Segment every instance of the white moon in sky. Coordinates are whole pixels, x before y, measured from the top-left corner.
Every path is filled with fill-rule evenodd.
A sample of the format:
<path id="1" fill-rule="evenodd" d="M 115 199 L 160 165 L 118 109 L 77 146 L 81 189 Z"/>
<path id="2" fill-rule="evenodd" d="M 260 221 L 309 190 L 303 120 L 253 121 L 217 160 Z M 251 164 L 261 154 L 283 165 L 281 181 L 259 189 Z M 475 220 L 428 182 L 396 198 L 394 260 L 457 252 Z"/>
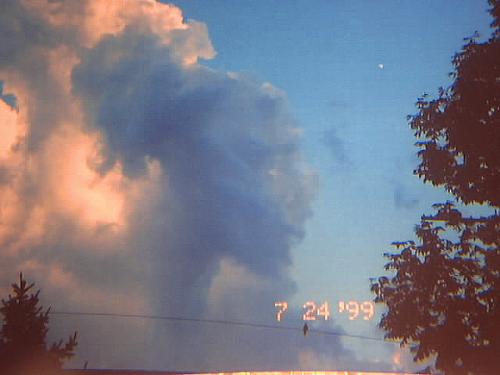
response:
<path id="1" fill-rule="evenodd" d="M 380 69 L 384 69 L 384 64 L 378 64 L 378 66 Z"/>

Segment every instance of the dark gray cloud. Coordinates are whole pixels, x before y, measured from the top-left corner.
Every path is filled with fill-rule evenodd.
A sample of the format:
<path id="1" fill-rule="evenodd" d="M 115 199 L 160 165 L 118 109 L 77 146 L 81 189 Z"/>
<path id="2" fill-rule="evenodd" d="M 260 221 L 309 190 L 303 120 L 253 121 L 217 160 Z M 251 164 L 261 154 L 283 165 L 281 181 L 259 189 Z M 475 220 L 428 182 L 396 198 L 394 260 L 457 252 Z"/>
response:
<path id="1" fill-rule="evenodd" d="M 201 67 L 191 70 L 184 70 L 171 61 L 168 49 L 159 47 L 156 40 L 126 32 L 121 38 L 108 38 L 91 50 L 74 72 L 74 90 L 88 106 L 89 122 L 102 130 L 106 140 L 105 165 L 112 166 L 115 160 L 123 161 L 126 174 L 134 177 L 145 172 L 147 157 L 160 161 L 168 177 L 168 210 L 176 219 L 176 248 L 186 248 L 178 252 L 192 256 L 203 264 L 215 253 L 230 255 L 248 266 L 255 272 L 270 273 L 290 263 L 288 249 L 302 234 L 301 225 L 309 213 L 308 201 L 301 198 L 310 196 L 304 183 L 299 181 L 304 177 L 295 164 L 299 157 L 298 147 L 288 130 L 293 124 L 286 111 L 283 99 L 275 98 L 259 89 L 256 84 L 236 80 Z M 274 178 L 269 172 L 277 169 L 277 179 L 291 178 L 299 182 L 295 187 L 287 186 L 281 187 L 282 191 L 273 190 Z M 294 210 L 301 213 L 291 219 L 280 195 L 285 193 L 294 199 Z M 101 63 L 118 51 L 127 51 L 118 64 L 107 66 Z"/>
<path id="2" fill-rule="evenodd" d="M 134 225 L 133 246 L 144 250 L 152 263 L 154 303 L 157 313 L 187 316 L 204 316 L 251 321 L 273 321 L 275 296 L 292 294 L 294 285 L 285 273 L 290 261 L 290 247 L 303 236 L 303 223 L 310 213 L 309 205 L 313 188 L 299 167 L 300 155 L 296 138 L 292 130 L 295 125 L 288 112 L 285 99 L 265 90 L 259 83 L 237 78 L 199 66 L 188 70 L 175 63 L 168 48 L 160 45 L 156 38 L 129 30 L 119 37 L 108 37 L 88 52 L 73 72 L 74 93 L 87 105 L 88 124 L 103 131 L 105 141 L 104 160 L 100 167 L 103 173 L 118 161 L 123 163 L 125 173 L 134 179 L 146 174 L 147 159 L 159 160 L 165 173 L 163 197 L 151 207 L 142 207 Z M 273 333 L 239 332 L 227 327 L 169 326 L 155 330 L 154 338 L 170 348 L 167 353 L 152 355 L 165 366 L 171 363 L 186 369 L 218 368 L 221 364 L 219 354 L 224 353 L 224 366 L 244 368 L 257 360 L 265 367 L 288 366 L 296 360 L 296 350 L 287 355 L 275 356 L 281 337 Z M 235 267 L 242 267 L 251 277 L 247 284 L 236 286 L 238 279 L 222 281 L 226 291 L 218 299 L 215 311 L 209 293 L 211 284 L 220 271 L 220 261 L 231 258 Z M 195 356 L 185 347 L 196 341 L 197 352 Z M 106 65 L 117 52 L 122 58 L 116 63 Z M 267 282 L 259 287 L 258 279 L 263 279 Z"/>
<path id="3" fill-rule="evenodd" d="M 0 40 L 0 67 L 22 64 L 33 63 L 32 59 L 37 52 L 42 52 L 43 48 L 52 47 L 57 44 L 57 36 L 54 30 L 50 27 L 36 14 L 32 13 L 28 13 L 22 3 L 16 0 L 3 0 L 0 15 L 0 23 L 1 27 Z"/>

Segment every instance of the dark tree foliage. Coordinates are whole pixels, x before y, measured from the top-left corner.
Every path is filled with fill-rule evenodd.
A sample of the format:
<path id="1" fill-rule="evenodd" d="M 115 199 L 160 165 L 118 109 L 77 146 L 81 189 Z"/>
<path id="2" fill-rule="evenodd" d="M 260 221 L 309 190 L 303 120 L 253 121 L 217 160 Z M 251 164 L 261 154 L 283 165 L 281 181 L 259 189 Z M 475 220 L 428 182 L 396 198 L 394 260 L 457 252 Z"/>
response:
<path id="1" fill-rule="evenodd" d="M 418 152 L 421 162 L 415 172 L 419 176 L 437 186 L 443 186 L 464 203 L 484 203 L 500 207 L 500 138 L 499 134 L 500 120 L 500 8 L 498 0 L 490 1 L 492 8 L 491 14 L 496 18 L 492 24 L 494 31 L 490 39 L 484 43 L 477 43 L 477 37 L 466 38 L 467 44 L 453 57 L 454 72 L 449 74 L 454 78 L 453 84 L 447 89 L 439 88 L 439 98 L 429 101 L 425 95 L 417 100 L 418 114 L 408 117 L 411 128 L 415 130 L 415 135 L 422 140 L 416 144 L 422 149 Z"/>
<path id="2" fill-rule="evenodd" d="M 392 278 L 381 277 L 371 286 L 378 302 L 384 302 L 388 309 L 380 321 L 380 327 L 386 331 L 386 338 L 401 341 L 401 345 L 409 345 L 417 362 L 436 354 L 436 367 L 448 374 L 500 374 L 500 253 L 498 247 L 500 240 L 500 217 L 496 215 L 479 218 L 465 218 L 450 202 L 434 205 L 437 214 L 423 217 L 421 224 L 416 227 L 419 245 L 412 241 L 394 243 L 400 253 L 384 255 L 390 260 L 385 269 L 396 272 Z"/>
<path id="3" fill-rule="evenodd" d="M 500 0 L 490 0 L 493 34 L 487 42 L 479 43 L 476 36 L 466 39 L 466 46 L 452 58 L 455 70 L 451 75 L 454 81 L 447 89 L 440 88 L 438 99 L 428 100 L 426 94 L 417 101 L 418 114 L 407 117 L 418 141 L 420 163 L 414 173 L 436 186 L 442 186 L 464 204 L 481 204 L 486 214 L 482 217 L 465 217 L 452 201 L 434 205 L 435 214 L 423 217 L 415 230 L 418 241 L 394 242 L 397 253 L 384 255 L 389 260 L 385 268 L 392 273 L 392 277 L 381 277 L 372 283 L 372 290 L 376 296 L 375 301 L 387 305 L 387 312 L 383 314 L 379 326 L 386 331 L 386 338 L 398 341 L 404 346 L 409 346 L 416 361 L 435 357 L 435 367 L 447 374 L 459 375 L 463 374 L 486 375 L 500 374 L 500 218 L 498 211 L 500 204 Z"/>
<path id="4" fill-rule="evenodd" d="M 48 331 L 49 313 L 50 309 L 43 311 L 43 307 L 39 306 L 39 290 L 35 294 L 29 293 L 35 284 L 28 285 L 21 273 L 19 284 L 12 284 L 14 295 L 9 295 L 7 300 L 2 299 L 0 310 L 3 322 L 0 333 L 0 373 L 8 375 L 30 374 L 50 375 L 59 373 L 65 360 L 73 356 L 76 345 L 76 331 L 65 343 L 61 340 L 47 348 L 46 343 L 46 336 Z"/>

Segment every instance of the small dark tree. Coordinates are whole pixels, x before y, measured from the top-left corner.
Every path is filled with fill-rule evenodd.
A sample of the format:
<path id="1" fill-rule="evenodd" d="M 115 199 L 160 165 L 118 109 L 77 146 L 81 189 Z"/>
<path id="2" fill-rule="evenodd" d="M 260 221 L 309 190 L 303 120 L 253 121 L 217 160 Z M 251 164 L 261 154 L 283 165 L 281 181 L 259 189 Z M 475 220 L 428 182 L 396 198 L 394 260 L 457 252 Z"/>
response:
<path id="1" fill-rule="evenodd" d="M 62 367 L 63 361 L 73 356 L 76 345 L 76 331 L 64 345 L 62 340 L 47 348 L 46 343 L 46 336 L 48 331 L 49 313 L 50 309 L 44 310 L 39 304 L 39 290 L 35 294 L 29 293 L 35 283 L 28 285 L 21 272 L 18 284 L 12 284 L 14 295 L 9 295 L 7 300 L 2 299 L 2 304 L 0 308 L 3 324 L 0 333 L 0 373 L 8 375 L 27 374 L 39 374 L 48 375 L 56 374 Z"/>
<path id="2" fill-rule="evenodd" d="M 500 203 L 500 1 L 490 0 L 493 32 L 488 42 L 478 43 L 477 36 L 466 39 L 467 43 L 454 58 L 453 84 L 447 89 L 440 88 L 438 99 L 429 100 L 424 96 L 417 101 L 418 114 L 408 117 L 411 128 L 415 130 L 421 161 L 415 172 L 420 177 L 436 186 L 443 186 L 463 204 L 481 204 L 486 215 L 479 217 L 465 217 L 453 202 L 433 205 L 437 212 L 430 216 L 423 216 L 415 231 L 418 241 L 395 242 L 398 253 L 385 255 L 389 260 L 385 268 L 393 273 L 393 277 L 381 277 L 371 285 L 377 302 L 386 303 L 388 310 L 382 316 L 379 326 L 386 331 L 386 338 L 399 341 L 402 346 L 409 346 L 416 361 L 435 356 L 435 367 L 449 375 L 474 374 L 489 375 L 500 374 L 500 218 L 498 214 Z"/>

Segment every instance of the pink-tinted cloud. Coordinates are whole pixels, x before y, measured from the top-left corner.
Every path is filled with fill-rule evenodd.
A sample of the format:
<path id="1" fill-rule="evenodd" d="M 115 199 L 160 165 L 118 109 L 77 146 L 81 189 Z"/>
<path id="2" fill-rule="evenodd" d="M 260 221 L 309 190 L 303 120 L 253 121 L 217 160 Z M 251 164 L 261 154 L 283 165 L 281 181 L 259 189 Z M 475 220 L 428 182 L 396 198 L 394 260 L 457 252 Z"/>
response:
<path id="1" fill-rule="evenodd" d="M 75 33 L 80 43 L 86 47 L 93 47 L 104 37 L 111 35 L 116 36 L 124 32 L 125 28 L 134 28 L 139 32 L 154 35 L 160 39 L 163 44 L 172 47 L 178 57 L 187 64 L 195 64 L 199 58 L 209 59 L 214 56 L 215 52 L 208 37 L 206 26 L 202 23 L 194 21 L 184 22 L 182 11 L 173 5 L 161 3 L 154 0 L 136 0 L 132 1 L 114 0 L 105 1 L 95 0 L 72 0 L 57 2 L 46 0 L 23 0 L 23 5 L 30 11 L 38 14 L 53 27 L 70 30 Z"/>

